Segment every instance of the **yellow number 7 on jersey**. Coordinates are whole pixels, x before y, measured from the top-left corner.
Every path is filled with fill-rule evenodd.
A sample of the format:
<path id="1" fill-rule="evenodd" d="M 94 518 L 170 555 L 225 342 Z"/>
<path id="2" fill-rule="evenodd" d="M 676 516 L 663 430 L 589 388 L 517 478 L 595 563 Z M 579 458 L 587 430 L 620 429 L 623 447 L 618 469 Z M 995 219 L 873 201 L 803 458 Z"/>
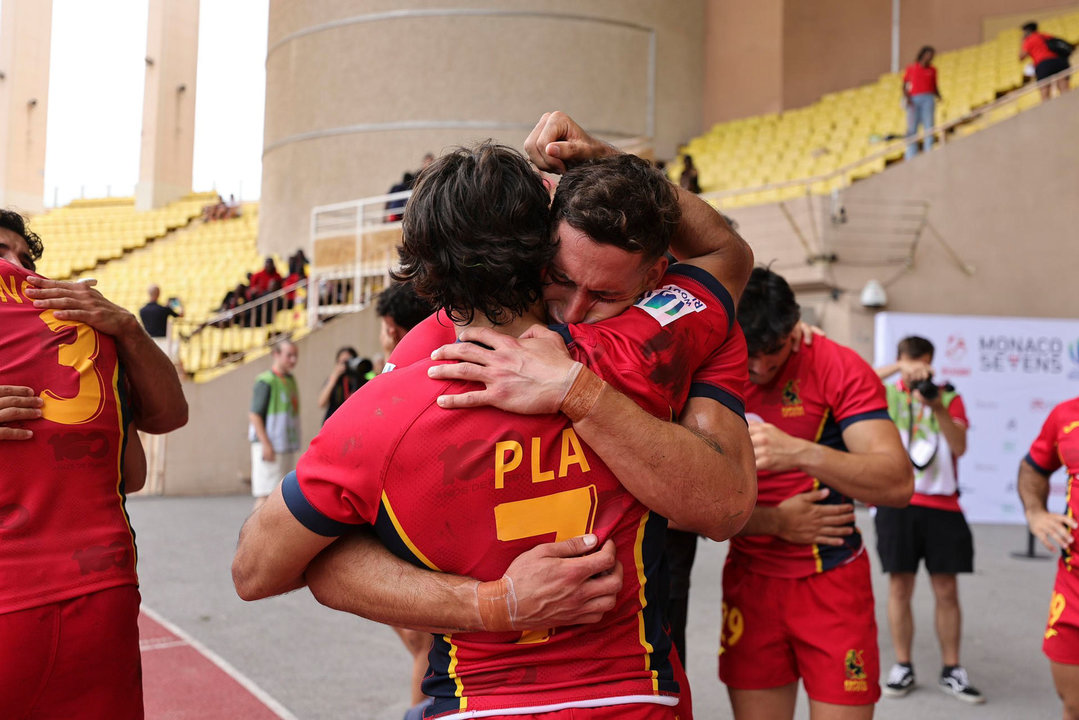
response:
<path id="1" fill-rule="evenodd" d="M 498 540 L 507 541 L 547 535 L 554 532 L 556 542 L 592 532 L 597 502 L 597 492 L 594 484 L 585 487 L 518 501 L 503 503 L 494 508 Z M 518 643 L 530 643 L 543 642 L 551 636 L 553 629 L 542 631 L 525 631 Z"/>
<path id="2" fill-rule="evenodd" d="M 69 327 L 75 328 L 76 336 L 74 342 L 61 344 L 58 350 L 57 364 L 75 369 L 79 380 L 78 391 L 74 397 L 67 398 L 61 397 L 50 388 L 41 392 L 44 402 L 41 415 L 47 420 L 66 425 L 76 425 L 89 422 L 98 416 L 104 407 L 105 382 L 94 362 L 98 354 L 99 344 L 97 332 L 92 328 L 82 323 L 57 319 L 51 309 L 41 313 L 40 317 L 53 333 Z"/>

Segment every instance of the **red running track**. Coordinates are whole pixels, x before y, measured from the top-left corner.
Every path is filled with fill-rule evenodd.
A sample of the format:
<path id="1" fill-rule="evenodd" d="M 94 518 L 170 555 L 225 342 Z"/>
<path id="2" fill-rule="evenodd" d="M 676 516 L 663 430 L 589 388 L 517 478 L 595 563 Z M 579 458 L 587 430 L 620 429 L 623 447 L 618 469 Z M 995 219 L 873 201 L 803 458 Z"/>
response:
<path id="1" fill-rule="evenodd" d="M 140 645 L 142 656 L 145 714 L 147 720 L 295 720 L 295 716 L 224 660 L 144 605 L 139 617 Z"/>

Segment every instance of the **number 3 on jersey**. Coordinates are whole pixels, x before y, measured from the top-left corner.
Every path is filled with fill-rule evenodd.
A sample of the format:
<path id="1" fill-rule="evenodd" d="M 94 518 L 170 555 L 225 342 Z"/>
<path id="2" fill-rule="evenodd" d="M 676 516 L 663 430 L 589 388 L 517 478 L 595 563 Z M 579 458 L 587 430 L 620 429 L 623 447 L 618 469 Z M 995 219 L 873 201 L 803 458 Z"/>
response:
<path id="1" fill-rule="evenodd" d="M 51 309 L 40 314 L 40 318 L 52 332 L 57 333 L 67 328 L 75 328 L 75 342 L 59 344 L 56 362 L 61 366 L 72 368 L 78 377 L 78 390 L 74 397 L 62 397 L 51 389 L 46 389 L 40 393 L 43 400 L 42 418 L 64 425 L 78 425 L 92 421 L 100 414 L 104 406 L 105 392 L 105 383 L 95 362 L 99 351 L 98 333 L 92 328 L 82 323 L 57 319 Z"/>

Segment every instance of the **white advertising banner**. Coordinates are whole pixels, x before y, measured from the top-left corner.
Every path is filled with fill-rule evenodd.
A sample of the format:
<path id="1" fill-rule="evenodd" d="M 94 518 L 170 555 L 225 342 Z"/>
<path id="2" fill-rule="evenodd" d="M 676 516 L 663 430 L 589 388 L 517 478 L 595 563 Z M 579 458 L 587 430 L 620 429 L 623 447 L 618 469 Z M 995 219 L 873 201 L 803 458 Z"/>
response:
<path id="1" fill-rule="evenodd" d="M 951 382 L 963 399 L 970 424 L 967 452 L 959 461 L 960 502 L 969 521 L 989 523 L 1026 523 L 1016 488 L 1017 469 L 1051 409 L 1060 402 L 1079 395 L 1079 321 L 1029 318 L 890 313 L 876 315 L 875 336 L 875 365 L 894 363 L 898 341 L 913 334 L 930 340 L 935 347 L 934 382 Z M 1060 470 L 1051 477 L 1050 511 L 1063 512 L 1067 478 Z"/>

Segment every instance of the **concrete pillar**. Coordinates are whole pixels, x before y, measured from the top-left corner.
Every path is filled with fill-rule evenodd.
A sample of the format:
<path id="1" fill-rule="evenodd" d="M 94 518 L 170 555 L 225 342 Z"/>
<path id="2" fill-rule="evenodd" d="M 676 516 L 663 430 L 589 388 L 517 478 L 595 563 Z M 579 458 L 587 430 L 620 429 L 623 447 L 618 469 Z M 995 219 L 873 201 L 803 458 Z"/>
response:
<path id="1" fill-rule="evenodd" d="M 136 208 L 142 211 L 160 207 L 191 191 L 192 179 L 198 38 L 199 0 L 149 0 L 145 85 L 139 182 L 136 186 Z"/>
<path id="2" fill-rule="evenodd" d="M 42 212 L 43 206 L 52 8 L 52 0 L 4 0 L 0 6 L 0 128 L 0 207 L 12 207 L 27 213 Z"/>

